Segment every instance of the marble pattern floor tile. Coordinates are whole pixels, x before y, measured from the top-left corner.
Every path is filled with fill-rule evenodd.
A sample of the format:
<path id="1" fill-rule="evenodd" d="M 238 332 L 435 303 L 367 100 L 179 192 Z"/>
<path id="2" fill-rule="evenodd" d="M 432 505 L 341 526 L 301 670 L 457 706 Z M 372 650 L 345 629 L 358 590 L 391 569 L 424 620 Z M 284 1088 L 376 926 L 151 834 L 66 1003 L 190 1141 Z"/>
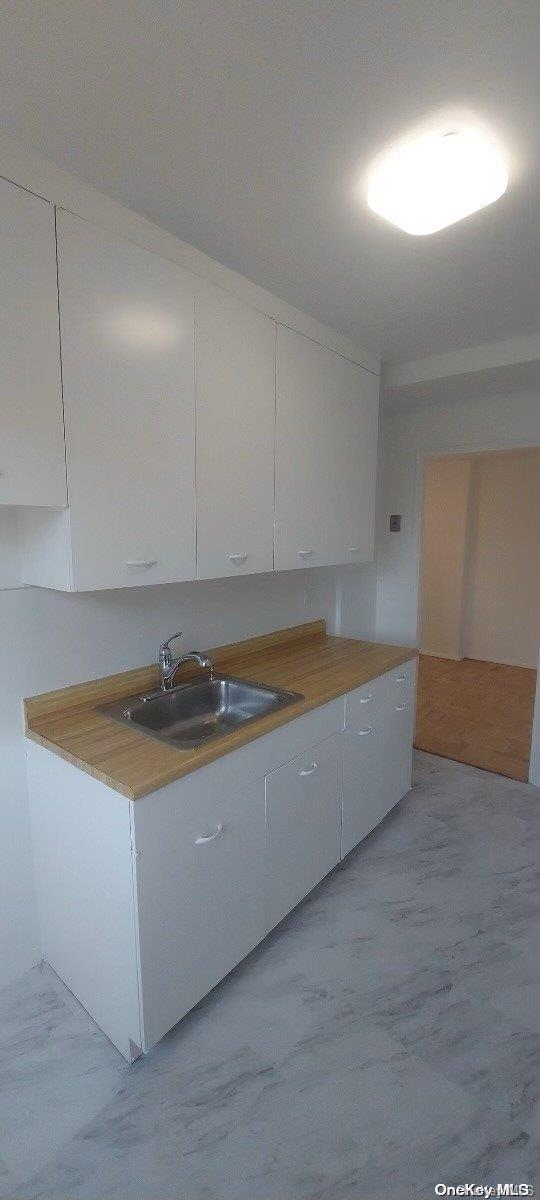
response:
<path id="1" fill-rule="evenodd" d="M 0 1153 L 11 1175 L 19 1182 L 30 1178 L 42 1164 L 66 1143 L 116 1092 L 119 1078 L 128 1068 L 116 1051 L 88 1015 L 49 968 L 35 970 L 0 992 Z"/>
<path id="2" fill-rule="evenodd" d="M 51 972 L 35 970 L 0 995 L 2 1098 L 0 1129 L 0 1194 L 4 1200 L 402 1200 L 431 1197 L 436 1182 L 538 1182 L 540 1065 L 540 970 L 537 873 L 540 836 L 540 792 L 526 785 L 417 752 L 414 789 L 385 821 L 273 934 L 147 1056 L 129 1068 Z"/>

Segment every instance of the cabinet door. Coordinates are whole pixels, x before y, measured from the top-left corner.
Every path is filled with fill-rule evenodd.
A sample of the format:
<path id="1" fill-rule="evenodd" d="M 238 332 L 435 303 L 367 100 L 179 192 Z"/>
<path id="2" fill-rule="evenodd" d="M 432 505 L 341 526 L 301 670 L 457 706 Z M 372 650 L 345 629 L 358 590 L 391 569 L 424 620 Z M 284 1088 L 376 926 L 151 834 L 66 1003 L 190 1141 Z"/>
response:
<path id="1" fill-rule="evenodd" d="M 393 750 L 388 746 L 385 732 L 388 722 L 380 715 L 374 715 L 369 721 L 346 730 L 343 735 L 343 805 L 342 856 L 346 855 L 370 832 L 378 825 L 393 805 L 394 801 L 389 798 L 386 783 L 385 755 L 392 754 Z"/>
<path id="2" fill-rule="evenodd" d="M 409 661 L 405 666 L 389 672 L 348 696 L 346 702 L 346 726 L 343 737 L 343 790 L 342 853 L 343 857 L 381 822 L 387 814 L 410 789 L 411 783 L 415 664 Z"/>
<path id="3" fill-rule="evenodd" d="M 54 211 L 49 203 L 4 180 L 0 180 L 0 336 L 2 349 L 0 356 L 0 504 L 44 506 L 62 506 L 66 504 L 66 482 L 59 343 Z"/>
<path id="4" fill-rule="evenodd" d="M 243 790 L 218 790 L 193 776 L 134 803 L 138 923 L 140 946 L 142 1007 L 146 1050 L 150 1047 L 224 977 L 266 934 L 262 881 L 264 866 L 264 780 Z"/>
<path id="5" fill-rule="evenodd" d="M 197 556 L 198 578 L 209 578 L 273 570 L 274 439 L 275 397 L 275 322 L 204 281 L 196 282 L 195 316 L 197 447 Z"/>
<path id="6" fill-rule="evenodd" d="M 373 557 L 374 517 L 377 447 L 378 378 L 362 368 L 299 334 L 279 325 L 277 331 L 276 384 L 276 528 L 275 563 L 277 569 L 361 561 Z"/>
<path id="7" fill-rule="evenodd" d="M 195 424 L 193 364 L 193 279 L 180 267 L 66 212 L 58 212 L 59 289 L 74 590 L 86 590 L 195 579 Z"/>
<path id="8" fill-rule="evenodd" d="M 411 788 L 412 764 L 412 749 L 414 728 L 415 706 L 416 662 L 409 662 L 388 675 L 389 686 L 388 743 L 392 752 L 386 756 L 384 773 L 386 793 L 390 801 L 389 808 L 399 801 Z"/>
<path id="9" fill-rule="evenodd" d="M 271 773 L 266 780 L 266 918 L 268 927 L 273 928 L 340 860 L 341 806 L 341 735 L 336 735 Z"/>

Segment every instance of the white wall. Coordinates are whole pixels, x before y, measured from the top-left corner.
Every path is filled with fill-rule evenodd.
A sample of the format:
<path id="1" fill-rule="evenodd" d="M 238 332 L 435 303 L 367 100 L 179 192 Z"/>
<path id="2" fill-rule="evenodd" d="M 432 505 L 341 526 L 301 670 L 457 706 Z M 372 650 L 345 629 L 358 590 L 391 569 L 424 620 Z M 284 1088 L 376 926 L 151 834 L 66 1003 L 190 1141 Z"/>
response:
<path id="1" fill-rule="evenodd" d="M 530 448 L 522 450 L 427 458 L 425 464 L 423 511 L 421 536 L 419 649 L 424 653 L 456 659 L 466 657 L 536 669 L 540 642 L 540 541 L 538 525 L 540 509 L 540 449 Z"/>
<path id="2" fill-rule="evenodd" d="M 19 519 L 19 509 L 15 506 L 0 506 L 0 589 L 20 586 L 22 565 L 20 550 Z"/>
<path id="3" fill-rule="evenodd" d="M 463 645 L 463 654 L 467 657 L 536 669 L 540 644 L 540 450 L 530 450 L 481 455 L 474 460 L 470 532 Z"/>
<path id="4" fill-rule="evenodd" d="M 465 571 L 467 556 L 469 521 L 469 504 L 472 457 L 454 455 L 449 457 L 427 459 L 425 467 L 423 511 L 421 537 L 420 610 L 419 646 L 423 653 L 460 660 L 463 653 L 463 630 Z"/>
<path id="5" fill-rule="evenodd" d="M 160 641 L 180 628 L 184 631 L 183 648 L 208 647 L 324 616 L 333 626 L 337 585 L 343 594 L 350 633 L 374 637 L 375 597 L 374 567 L 369 564 L 341 569 L 310 570 L 225 580 L 71 595 L 33 588 L 0 592 L 0 986 L 29 968 L 40 958 L 38 924 L 33 890 L 31 849 L 25 773 L 22 697 L 154 661 Z"/>
<path id="6" fill-rule="evenodd" d="M 540 395 L 535 392 L 470 401 L 458 401 L 406 410 L 381 411 L 381 424 L 377 525 L 377 635 L 380 640 L 416 645 L 418 633 L 418 588 L 423 466 L 426 454 L 458 451 L 463 453 L 540 443 Z M 402 530 L 400 534 L 388 533 L 388 518 L 391 513 L 402 513 Z"/>
<path id="7" fill-rule="evenodd" d="M 416 646 L 418 635 L 418 588 L 423 466 L 426 454 L 453 451 L 467 452 L 540 444 L 540 396 L 537 391 L 470 401 L 457 400 L 438 405 L 381 412 L 381 424 L 377 524 L 377 608 L 376 635 L 379 640 Z M 540 710 L 535 709 L 530 780 L 540 786 Z M 388 530 L 388 518 L 391 513 L 402 513 L 402 533 L 392 535 Z"/>

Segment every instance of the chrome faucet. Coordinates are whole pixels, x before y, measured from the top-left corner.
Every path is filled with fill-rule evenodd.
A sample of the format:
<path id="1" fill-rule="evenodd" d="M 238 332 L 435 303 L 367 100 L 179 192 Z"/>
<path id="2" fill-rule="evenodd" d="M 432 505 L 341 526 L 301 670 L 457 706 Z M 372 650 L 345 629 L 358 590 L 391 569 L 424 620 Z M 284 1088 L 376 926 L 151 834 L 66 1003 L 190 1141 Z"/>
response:
<path id="1" fill-rule="evenodd" d="M 188 662 L 195 662 L 203 669 L 209 670 L 211 679 L 213 672 L 213 664 L 211 658 L 206 654 L 195 649 L 173 660 L 170 643 L 174 638 L 181 637 L 183 633 L 179 632 L 172 636 L 160 646 L 158 662 L 160 674 L 160 688 L 163 693 L 172 689 L 174 676 L 179 667 Z"/>

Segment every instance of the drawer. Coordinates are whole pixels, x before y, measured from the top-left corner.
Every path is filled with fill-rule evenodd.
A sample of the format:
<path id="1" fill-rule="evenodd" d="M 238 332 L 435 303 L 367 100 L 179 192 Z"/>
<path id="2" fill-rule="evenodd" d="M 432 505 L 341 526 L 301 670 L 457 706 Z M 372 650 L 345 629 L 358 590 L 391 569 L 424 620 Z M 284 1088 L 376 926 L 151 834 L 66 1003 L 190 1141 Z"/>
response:
<path id="1" fill-rule="evenodd" d="M 342 776 L 341 733 L 319 744 L 269 775 L 266 780 L 266 920 L 269 929 L 274 927 L 340 860 Z"/>
<path id="2" fill-rule="evenodd" d="M 415 658 L 407 662 L 398 668 L 389 673 L 385 677 L 388 681 L 388 686 L 392 689 L 392 695 L 398 697 L 397 704 L 405 703 L 408 707 L 410 703 L 414 706 L 416 690 L 416 670 L 417 666 Z"/>
<path id="3" fill-rule="evenodd" d="M 346 695 L 345 706 L 345 728 L 354 727 L 361 727 L 372 722 L 376 715 L 382 714 L 386 701 L 386 684 L 387 676 L 381 676 L 370 681 L 361 687 Z"/>
<path id="4" fill-rule="evenodd" d="M 416 680 L 416 661 L 412 660 L 374 679 L 352 692 L 347 694 L 345 704 L 345 729 L 371 723 L 376 716 L 391 712 L 395 703 L 414 703 Z"/>

